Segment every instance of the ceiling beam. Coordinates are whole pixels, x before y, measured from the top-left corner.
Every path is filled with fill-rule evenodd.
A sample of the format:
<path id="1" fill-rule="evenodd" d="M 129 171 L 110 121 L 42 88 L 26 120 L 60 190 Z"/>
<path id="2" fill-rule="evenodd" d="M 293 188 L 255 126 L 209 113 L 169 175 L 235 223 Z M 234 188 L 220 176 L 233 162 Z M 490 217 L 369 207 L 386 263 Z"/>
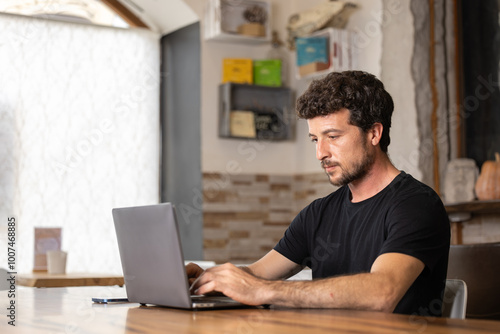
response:
<path id="1" fill-rule="evenodd" d="M 106 5 L 115 12 L 128 24 L 132 27 L 140 27 L 149 29 L 149 27 L 138 17 L 126 7 L 117 0 L 102 0 L 100 1 Z"/>

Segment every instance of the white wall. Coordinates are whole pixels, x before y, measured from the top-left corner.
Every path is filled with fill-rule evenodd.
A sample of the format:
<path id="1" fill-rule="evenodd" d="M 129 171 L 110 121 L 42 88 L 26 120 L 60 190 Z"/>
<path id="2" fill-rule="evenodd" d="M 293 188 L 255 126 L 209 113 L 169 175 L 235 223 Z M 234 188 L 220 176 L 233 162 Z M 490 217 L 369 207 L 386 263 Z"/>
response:
<path id="1" fill-rule="evenodd" d="M 420 151 L 420 143 L 417 125 L 417 112 L 415 98 L 415 85 L 412 75 L 411 63 L 413 54 L 414 32 L 413 18 L 410 8 L 410 0 L 384 0 L 383 40 L 384 52 L 382 58 L 382 69 L 381 78 L 387 90 L 392 96 L 394 100 L 395 108 L 392 119 L 391 136 L 391 143 L 389 147 L 389 156 L 396 167 L 403 170 L 418 179 L 422 179 L 422 172 L 418 166 Z"/>
<path id="2" fill-rule="evenodd" d="M 252 45 L 208 41 L 202 40 L 202 172 L 291 174 L 300 173 L 322 172 L 315 157 L 314 147 L 307 138 L 307 123 L 302 119 L 297 122 L 295 141 L 272 143 L 240 140 L 220 139 L 217 134 L 218 100 L 217 90 L 221 80 L 222 58 L 240 57 L 263 58 L 270 47 L 270 44 Z M 396 101 L 396 110 L 403 110 L 405 113 L 395 113 L 392 130 L 391 155 L 405 158 L 404 154 L 408 154 L 419 144 L 407 136 L 416 132 L 416 121 L 414 117 L 412 104 L 413 98 L 411 85 L 401 85 L 401 78 L 394 75 L 400 71 L 407 80 L 412 80 L 408 74 L 412 48 L 411 14 L 406 10 L 400 10 L 390 14 L 394 16 L 393 27 L 401 27 L 401 31 L 383 44 L 384 39 L 383 32 L 387 27 L 384 22 L 387 18 L 387 9 L 399 5 L 407 8 L 410 0 L 393 0 L 386 4 L 381 0 L 352 0 L 359 7 L 350 17 L 347 28 L 358 32 L 360 39 L 359 69 L 373 73 L 380 78 L 382 73 L 386 73 L 386 85 Z M 273 16 L 272 27 L 278 31 L 282 39 L 286 39 L 286 25 L 289 17 L 293 14 L 324 2 L 324 0 L 271 0 Z M 294 76 L 295 55 L 290 51 L 289 69 L 290 85 L 298 97 L 310 82 L 306 80 L 297 80 Z M 184 0 L 202 19 L 202 28 L 205 1 Z M 384 62 L 384 66 L 393 66 L 393 76 L 384 71 L 381 62 L 384 54 L 390 54 L 394 56 Z M 391 47 L 391 51 L 382 49 L 386 47 Z M 235 170 L 227 167 L 239 167 Z M 413 122 L 408 122 L 409 117 Z"/>

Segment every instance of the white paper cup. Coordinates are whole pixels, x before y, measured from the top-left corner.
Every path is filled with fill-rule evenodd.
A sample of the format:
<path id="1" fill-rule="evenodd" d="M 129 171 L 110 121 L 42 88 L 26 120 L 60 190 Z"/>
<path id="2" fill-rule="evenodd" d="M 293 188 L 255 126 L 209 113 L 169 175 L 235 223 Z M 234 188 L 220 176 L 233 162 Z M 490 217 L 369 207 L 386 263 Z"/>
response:
<path id="1" fill-rule="evenodd" d="M 47 251 L 46 256 L 47 254 L 47 259 L 48 273 L 51 274 L 65 274 L 66 270 L 66 266 L 67 252 L 62 251 L 58 250 L 53 250 L 51 251 Z"/>

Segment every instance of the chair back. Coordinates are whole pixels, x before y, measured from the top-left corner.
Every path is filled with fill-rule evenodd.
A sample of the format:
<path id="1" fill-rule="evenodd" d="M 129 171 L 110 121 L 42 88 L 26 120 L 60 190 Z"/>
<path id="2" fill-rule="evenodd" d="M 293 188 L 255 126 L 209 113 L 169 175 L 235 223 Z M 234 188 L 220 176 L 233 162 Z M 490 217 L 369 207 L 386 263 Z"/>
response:
<path id="1" fill-rule="evenodd" d="M 448 270 L 447 279 L 459 279 L 466 282 L 468 293 L 466 318 L 496 319 L 500 319 L 500 242 L 492 243 L 460 245 L 454 245 L 450 246 Z"/>
<path id="2" fill-rule="evenodd" d="M 462 280 L 454 279 L 447 279 L 443 299 L 442 312 L 442 316 L 457 319 L 465 319 L 466 315 L 467 299 L 467 287 L 466 283 Z"/>

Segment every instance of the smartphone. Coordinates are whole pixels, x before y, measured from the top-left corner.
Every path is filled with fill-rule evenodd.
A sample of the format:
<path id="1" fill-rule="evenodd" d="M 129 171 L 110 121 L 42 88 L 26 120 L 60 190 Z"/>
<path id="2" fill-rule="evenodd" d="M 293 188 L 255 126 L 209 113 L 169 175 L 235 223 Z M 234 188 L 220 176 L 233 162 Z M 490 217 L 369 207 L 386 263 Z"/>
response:
<path id="1" fill-rule="evenodd" d="M 112 297 L 114 298 L 92 298 L 92 301 L 95 303 L 105 304 L 112 303 L 123 303 L 128 302 L 128 299 L 126 298 L 118 298 Z"/>

